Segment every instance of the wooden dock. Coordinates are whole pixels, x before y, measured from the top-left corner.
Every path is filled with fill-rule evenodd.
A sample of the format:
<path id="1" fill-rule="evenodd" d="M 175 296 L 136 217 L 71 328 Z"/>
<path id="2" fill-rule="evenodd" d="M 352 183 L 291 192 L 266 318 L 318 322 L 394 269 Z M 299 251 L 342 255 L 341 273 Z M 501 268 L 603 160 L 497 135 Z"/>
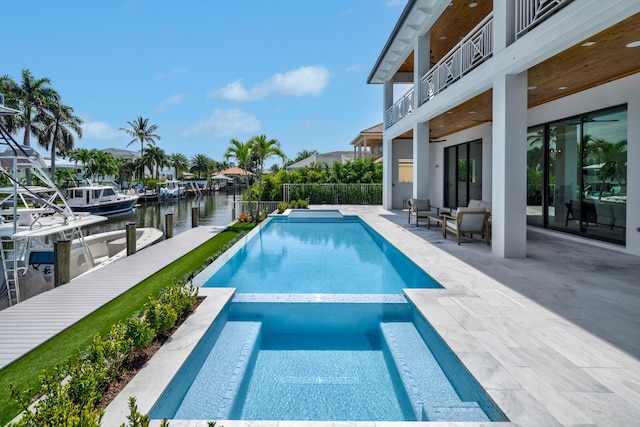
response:
<path id="1" fill-rule="evenodd" d="M 170 264 L 222 231 L 227 226 L 200 226 L 183 232 L 100 269 L 77 278 L 66 284 L 0 311 L 0 370 L 128 290 L 161 269 Z"/>

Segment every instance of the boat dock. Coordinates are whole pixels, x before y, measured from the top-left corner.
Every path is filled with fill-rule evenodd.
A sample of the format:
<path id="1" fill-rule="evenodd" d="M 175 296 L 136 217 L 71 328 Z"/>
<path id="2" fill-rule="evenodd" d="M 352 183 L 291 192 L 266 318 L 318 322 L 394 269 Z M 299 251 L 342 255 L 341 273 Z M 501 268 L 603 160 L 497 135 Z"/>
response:
<path id="1" fill-rule="evenodd" d="M 0 311 L 0 370 L 128 290 L 158 271 L 170 264 L 224 230 L 228 226 L 200 226 L 183 232 L 160 242 L 132 255 L 77 278 L 66 284 Z"/>

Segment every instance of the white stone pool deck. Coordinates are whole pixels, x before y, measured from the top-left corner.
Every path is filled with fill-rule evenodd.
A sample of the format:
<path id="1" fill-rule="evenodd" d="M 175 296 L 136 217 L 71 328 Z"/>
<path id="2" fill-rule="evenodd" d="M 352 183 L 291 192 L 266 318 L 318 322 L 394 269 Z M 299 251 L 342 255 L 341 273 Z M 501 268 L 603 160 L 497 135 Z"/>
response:
<path id="1" fill-rule="evenodd" d="M 503 426 L 638 426 L 640 418 L 640 258 L 623 254 L 609 248 L 587 245 L 582 241 L 529 231 L 526 259 L 502 259 L 491 255 L 489 246 L 478 239 L 457 246 L 453 238 L 443 239 L 439 230 L 407 224 L 406 212 L 388 212 L 379 207 L 338 206 L 343 214 L 357 214 L 377 231 L 442 284 L 444 289 L 407 289 L 406 293 L 512 422 L 507 423 L 359 422 L 242 421 L 217 420 L 219 426 L 231 427 L 340 426 Z M 104 426 L 117 426 L 126 420 L 128 395 L 136 396 L 141 413 L 148 411 L 198 339 L 233 293 L 231 289 L 201 289 L 209 296 L 194 314 L 106 410 Z M 206 426 L 209 420 L 189 421 L 171 420 L 171 427 Z"/>

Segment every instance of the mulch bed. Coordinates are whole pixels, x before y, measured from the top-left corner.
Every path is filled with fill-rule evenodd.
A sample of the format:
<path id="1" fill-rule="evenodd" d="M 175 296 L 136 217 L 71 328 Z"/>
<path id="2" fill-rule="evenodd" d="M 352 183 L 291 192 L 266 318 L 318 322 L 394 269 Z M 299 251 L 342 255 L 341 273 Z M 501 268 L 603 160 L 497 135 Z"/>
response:
<path id="1" fill-rule="evenodd" d="M 96 406 L 98 408 L 105 409 L 146 364 L 198 306 L 203 301 L 205 297 L 199 297 L 189 313 L 177 320 L 175 326 L 166 334 L 157 336 L 152 343 L 135 357 L 126 361 L 123 365 L 123 373 L 111 382 Z"/>

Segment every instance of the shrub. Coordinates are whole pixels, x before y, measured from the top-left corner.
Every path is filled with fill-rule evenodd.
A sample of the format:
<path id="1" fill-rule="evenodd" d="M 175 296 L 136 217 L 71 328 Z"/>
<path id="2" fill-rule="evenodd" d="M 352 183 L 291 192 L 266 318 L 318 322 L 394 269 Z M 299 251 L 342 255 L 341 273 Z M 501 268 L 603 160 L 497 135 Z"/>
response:
<path id="1" fill-rule="evenodd" d="M 125 325 L 126 329 L 125 338 L 130 340 L 133 349 L 140 350 L 148 347 L 155 337 L 154 331 L 149 324 L 142 317 L 132 317 L 126 321 Z"/>
<path id="2" fill-rule="evenodd" d="M 288 208 L 288 204 L 286 202 L 282 201 L 278 203 L 277 206 L 278 213 L 282 213 Z"/>
<path id="3" fill-rule="evenodd" d="M 166 333 L 166 332 L 173 327 L 178 317 L 178 315 L 174 308 L 170 304 L 164 303 L 161 299 L 150 298 L 150 302 L 145 305 L 144 316 L 149 326 L 157 335 Z"/>
<path id="4" fill-rule="evenodd" d="M 307 209 L 309 204 L 308 200 L 304 199 L 299 199 L 297 202 L 297 204 L 298 208 L 303 209 Z"/>

